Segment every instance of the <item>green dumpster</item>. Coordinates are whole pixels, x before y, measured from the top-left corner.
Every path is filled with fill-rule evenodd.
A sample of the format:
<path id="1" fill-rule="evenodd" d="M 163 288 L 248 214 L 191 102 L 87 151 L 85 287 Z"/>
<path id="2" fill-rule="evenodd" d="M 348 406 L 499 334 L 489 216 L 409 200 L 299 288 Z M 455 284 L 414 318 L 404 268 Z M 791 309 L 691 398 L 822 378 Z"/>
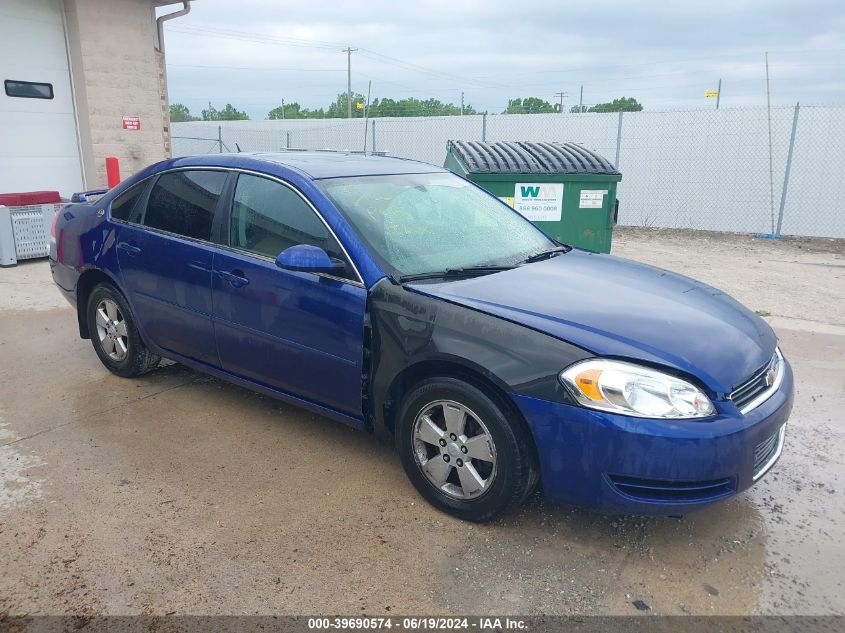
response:
<path id="1" fill-rule="evenodd" d="M 617 208 L 616 189 L 622 175 L 608 160 L 575 143 L 449 141 L 444 167 L 478 184 L 511 206 L 556 240 L 593 251 L 606 253 L 610 252 L 613 225 L 616 219 Z"/>

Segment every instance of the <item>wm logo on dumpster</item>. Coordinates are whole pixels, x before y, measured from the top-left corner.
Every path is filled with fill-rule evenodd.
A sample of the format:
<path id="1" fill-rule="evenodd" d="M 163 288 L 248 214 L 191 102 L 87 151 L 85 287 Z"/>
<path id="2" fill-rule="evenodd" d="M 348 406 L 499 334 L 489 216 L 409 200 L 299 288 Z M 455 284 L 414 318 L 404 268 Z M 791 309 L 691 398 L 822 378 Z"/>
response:
<path id="1" fill-rule="evenodd" d="M 554 186 L 526 185 L 520 185 L 521 198 L 554 198 L 557 194 L 558 188 Z"/>

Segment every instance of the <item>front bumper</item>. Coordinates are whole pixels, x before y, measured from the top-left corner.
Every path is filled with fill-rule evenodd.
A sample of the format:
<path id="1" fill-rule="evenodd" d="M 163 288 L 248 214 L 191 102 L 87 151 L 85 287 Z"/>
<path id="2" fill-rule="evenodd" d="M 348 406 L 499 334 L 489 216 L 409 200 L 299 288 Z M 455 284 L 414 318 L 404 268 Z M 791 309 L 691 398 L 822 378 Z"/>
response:
<path id="1" fill-rule="evenodd" d="M 783 435 L 793 400 L 793 374 L 787 362 L 784 378 L 779 390 L 757 408 L 742 416 L 731 402 L 716 402 L 718 415 L 704 421 L 643 419 L 614 414 L 513 394 L 513 398 L 531 428 L 538 451 L 544 493 L 553 500 L 617 512 L 642 514 L 675 515 L 704 507 L 746 489 L 762 477 L 775 464 L 783 446 Z"/>

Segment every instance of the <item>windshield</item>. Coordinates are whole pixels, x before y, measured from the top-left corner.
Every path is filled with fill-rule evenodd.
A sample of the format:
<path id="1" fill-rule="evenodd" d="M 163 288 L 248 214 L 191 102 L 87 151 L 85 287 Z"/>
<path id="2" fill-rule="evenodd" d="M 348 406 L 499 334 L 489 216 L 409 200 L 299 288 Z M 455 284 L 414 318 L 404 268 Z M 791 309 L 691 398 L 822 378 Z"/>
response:
<path id="1" fill-rule="evenodd" d="M 405 276 L 482 266 L 513 266 L 531 255 L 557 246 L 548 237 L 508 206 L 461 178 L 449 173 L 429 173 L 379 176 L 367 176 L 321 180 L 318 184 L 346 217 L 389 273 Z"/>

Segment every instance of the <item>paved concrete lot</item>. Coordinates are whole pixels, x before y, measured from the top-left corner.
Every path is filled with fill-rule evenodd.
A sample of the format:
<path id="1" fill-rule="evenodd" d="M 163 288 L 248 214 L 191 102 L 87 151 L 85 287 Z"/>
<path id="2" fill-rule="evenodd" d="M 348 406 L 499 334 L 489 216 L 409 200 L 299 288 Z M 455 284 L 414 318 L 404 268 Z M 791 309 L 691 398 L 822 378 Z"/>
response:
<path id="1" fill-rule="evenodd" d="M 778 241 L 627 230 L 619 234 L 614 253 L 679 271 L 715 284 L 770 318 L 796 371 L 797 396 L 782 460 L 755 488 L 715 508 L 679 519 L 604 516 L 546 502 L 537 494 L 521 509 L 492 524 L 470 526 L 431 509 L 412 489 L 391 449 L 335 423 L 173 364 L 135 381 L 113 377 L 101 366 L 88 341 L 78 339 L 74 315 L 52 286 L 45 260 L 0 270 L 0 612 L 91 614 L 164 613 L 395 614 L 412 613 L 631 614 L 640 599 L 656 614 L 845 614 L 845 421 L 845 256 L 841 243 Z"/>

